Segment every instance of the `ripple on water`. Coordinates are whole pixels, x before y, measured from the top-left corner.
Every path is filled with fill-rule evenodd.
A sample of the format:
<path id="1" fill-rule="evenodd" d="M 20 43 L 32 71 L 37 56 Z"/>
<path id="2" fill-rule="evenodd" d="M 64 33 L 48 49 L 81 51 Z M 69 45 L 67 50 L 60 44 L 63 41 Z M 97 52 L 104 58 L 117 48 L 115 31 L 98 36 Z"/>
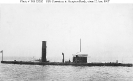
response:
<path id="1" fill-rule="evenodd" d="M 133 81 L 133 67 L 96 67 L 78 66 L 57 66 L 47 65 L 43 66 L 37 65 L 23 65 L 5 64 L 0 64 L 0 81 Z"/>

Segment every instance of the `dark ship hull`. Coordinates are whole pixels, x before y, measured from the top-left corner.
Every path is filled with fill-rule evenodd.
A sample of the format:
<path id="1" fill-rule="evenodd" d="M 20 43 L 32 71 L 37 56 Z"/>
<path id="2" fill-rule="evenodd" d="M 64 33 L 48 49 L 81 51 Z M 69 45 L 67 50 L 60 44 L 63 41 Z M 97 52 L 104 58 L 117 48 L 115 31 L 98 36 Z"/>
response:
<path id="1" fill-rule="evenodd" d="M 133 64 L 125 63 L 69 63 L 55 62 L 38 62 L 24 61 L 1 61 L 1 63 L 8 64 L 18 64 L 23 65 L 21 64 L 30 65 L 65 65 L 78 66 L 118 66 L 131 67 L 133 66 Z"/>

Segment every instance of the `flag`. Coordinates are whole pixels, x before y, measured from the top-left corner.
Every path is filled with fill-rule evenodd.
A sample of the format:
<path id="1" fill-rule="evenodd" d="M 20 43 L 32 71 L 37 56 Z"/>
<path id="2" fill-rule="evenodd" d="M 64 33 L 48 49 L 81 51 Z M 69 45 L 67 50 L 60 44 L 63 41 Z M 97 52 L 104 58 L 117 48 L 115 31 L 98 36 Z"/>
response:
<path id="1" fill-rule="evenodd" d="M 3 53 L 3 49 L 1 52 L 0 50 L 0 53 Z"/>

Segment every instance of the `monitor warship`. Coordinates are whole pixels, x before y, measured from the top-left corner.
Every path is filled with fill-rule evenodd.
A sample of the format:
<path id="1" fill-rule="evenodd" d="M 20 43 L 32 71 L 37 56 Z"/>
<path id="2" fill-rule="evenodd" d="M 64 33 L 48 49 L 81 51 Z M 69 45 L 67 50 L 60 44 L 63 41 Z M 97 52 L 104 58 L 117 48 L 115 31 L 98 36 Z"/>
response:
<path id="1" fill-rule="evenodd" d="M 47 46 L 46 45 L 46 41 L 42 41 L 42 55 L 41 59 L 38 60 L 34 62 L 30 61 L 15 61 L 17 60 L 11 61 L 3 61 L 3 52 L 2 55 L 2 59 L 1 63 L 6 64 L 18 64 L 22 65 L 20 64 L 31 65 L 64 65 L 79 66 L 119 66 L 132 67 L 133 65 L 133 64 L 129 63 L 118 63 L 118 61 L 116 62 L 100 63 L 93 63 L 95 62 L 91 63 L 87 63 L 87 58 L 88 54 L 74 54 L 73 57 L 73 62 L 70 62 L 70 59 L 68 62 L 64 62 L 64 53 L 62 53 L 63 57 L 63 58 L 62 62 L 51 62 L 47 61 L 46 56 L 46 52 Z M 81 51 L 81 38 L 80 40 L 80 53 Z"/>

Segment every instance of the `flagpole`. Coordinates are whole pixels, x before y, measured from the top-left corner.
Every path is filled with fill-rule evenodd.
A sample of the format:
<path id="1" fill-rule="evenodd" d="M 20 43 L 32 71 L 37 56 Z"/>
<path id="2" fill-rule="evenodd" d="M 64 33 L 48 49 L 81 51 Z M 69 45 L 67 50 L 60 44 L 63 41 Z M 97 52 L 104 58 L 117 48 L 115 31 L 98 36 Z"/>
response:
<path id="1" fill-rule="evenodd" d="M 3 60 L 3 49 L 2 51 L 2 62 Z"/>
<path id="2" fill-rule="evenodd" d="M 2 62 L 3 60 L 3 51 L 4 50 L 0 51 L 1 54 L 2 52 Z"/>
<path id="3" fill-rule="evenodd" d="M 80 53 L 81 51 L 81 37 L 80 39 Z"/>

